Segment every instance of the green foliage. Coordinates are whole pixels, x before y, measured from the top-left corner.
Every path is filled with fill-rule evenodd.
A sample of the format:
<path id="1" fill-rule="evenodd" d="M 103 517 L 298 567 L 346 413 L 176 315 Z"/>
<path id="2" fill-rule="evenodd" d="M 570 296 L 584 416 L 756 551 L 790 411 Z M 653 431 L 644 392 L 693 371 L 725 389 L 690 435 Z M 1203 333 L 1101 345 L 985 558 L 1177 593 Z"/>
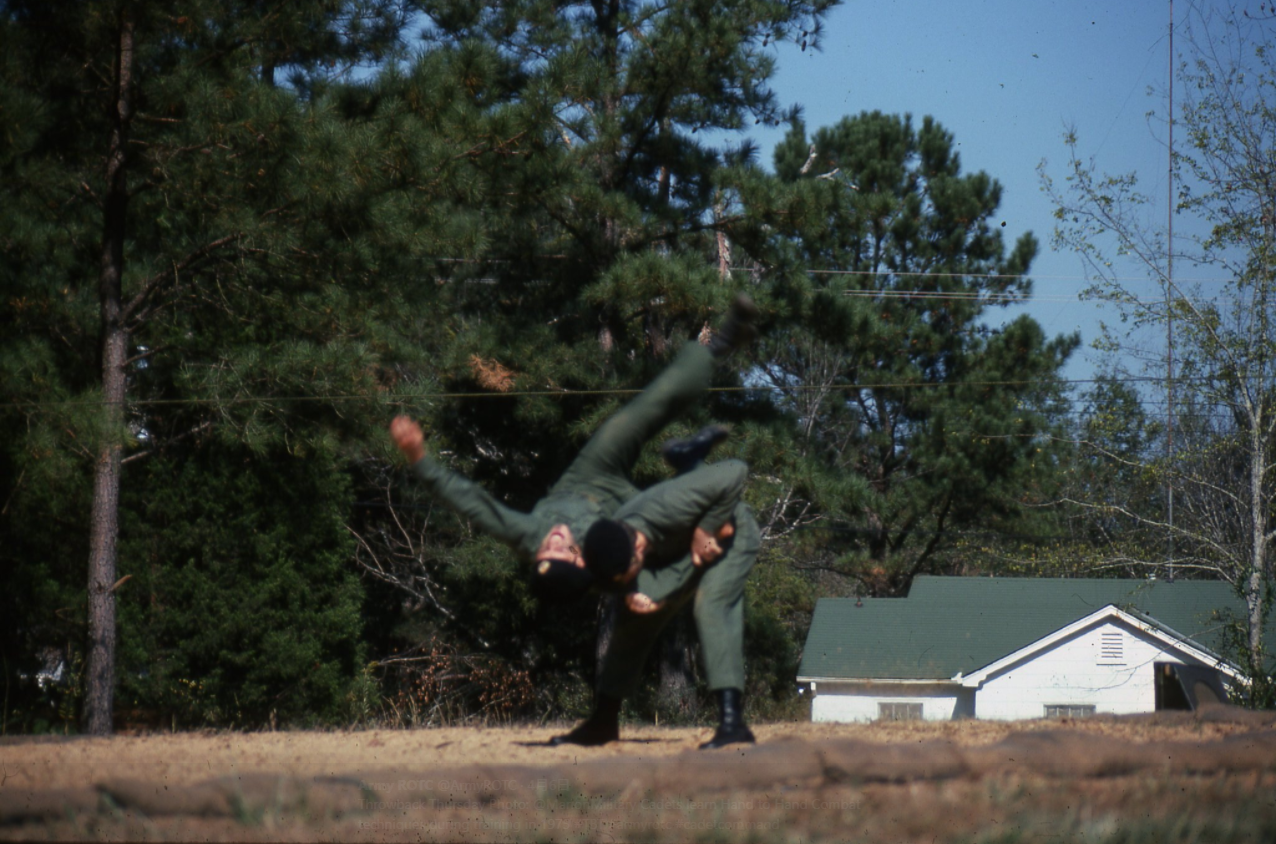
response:
<path id="1" fill-rule="evenodd" d="M 333 241 L 338 217 L 324 217 L 319 186 L 298 175 L 326 154 L 349 159 L 358 133 L 342 134 L 323 110 L 274 85 L 274 69 L 288 66 L 296 83 L 308 69 L 385 54 L 396 46 L 385 26 L 397 4 L 323 2 L 283 15 L 262 15 L 258 4 L 203 0 L 175 15 L 162 3 L 7 3 L 0 18 L 7 131 L 0 140 L 0 168 L 15 200 L 0 208 L 3 321 L 18 328 L 0 339 L 5 403 L 0 418 L 5 434 L 3 498 L 4 566 L 19 589 L 2 634 L 8 681 L 31 671 L 32 654 L 55 647 L 71 664 L 83 653 L 85 637 L 84 563 L 92 498 L 121 509 L 120 565 L 121 645 L 134 673 L 116 678 L 140 702 L 196 722 L 263 721 L 273 710 L 288 718 L 337 718 L 335 701 L 358 673 L 360 585 L 350 576 L 343 512 L 328 512 L 316 522 L 271 511 L 273 502 L 305 502 L 277 491 L 264 501 L 272 478 L 293 476 L 313 501 L 348 509 L 351 492 L 343 463 L 378 424 L 371 413 L 380 384 L 373 318 L 388 298 L 363 277 L 341 278 L 341 249 L 320 258 L 310 250 Z M 124 230 L 120 328 L 128 338 L 125 424 L 112 424 L 102 405 L 102 317 L 97 307 L 104 222 Z M 205 526 L 219 514 L 245 533 L 210 531 L 197 556 L 187 542 L 156 538 L 145 515 L 158 501 L 178 507 L 180 482 L 225 496 L 167 514 Z M 102 167 L 111 134 L 117 47 L 126 31 L 134 38 L 123 184 L 106 186 Z M 126 448 L 122 503 L 92 484 L 92 468 L 102 447 L 113 442 Z M 226 511 L 237 494 L 278 521 L 249 528 Z M 128 598 L 144 580 L 171 612 L 139 615 Z M 234 457 L 235 477 L 220 476 L 208 449 Z M 150 542 L 147 570 L 135 571 L 128 553 Z M 151 687 L 136 687 L 137 670 L 156 659 Z M 303 458 L 314 463 L 314 477 L 297 476 L 288 463 Z M 312 608 L 303 601 L 314 578 L 324 583 Z M 296 686 L 291 701 L 280 698 L 280 678 Z M 190 569 L 204 560 L 219 560 L 215 572 Z M 225 629 L 200 627 L 200 616 L 217 618 Z M 195 455 L 181 473 L 174 468 L 178 455 Z"/>
<path id="2" fill-rule="evenodd" d="M 510 216 L 483 258 L 503 262 L 475 268 L 496 285 L 472 290 L 500 318 L 492 323 L 493 350 L 518 350 L 521 338 L 552 321 L 553 333 L 534 342 L 558 344 L 561 357 L 581 339 L 606 334 L 619 352 L 651 348 L 659 356 L 664 346 L 701 328 L 710 305 L 725 305 L 725 296 L 708 294 L 715 254 L 714 228 L 756 229 L 757 222 L 729 213 L 742 174 L 727 163 L 750 158 L 748 153 L 711 146 L 709 130 L 737 130 L 751 121 L 775 122 L 785 115 L 766 83 L 775 69 L 765 45 L 782 40 L 818 41 L 820 20 L 833 3 L 826 0 L 763 3 L 756 0 L 708 0 L 676 8 L 644 1 L 605 5 L 528 0 L 512 3 L 424 3 L 432 41 L 463 57 L 484 57 L 464 79 L 466 89 L 485 93 L 483 105 L 501 113 L 510 132 L 500 135 L 499 153 L 474 159 L 500 196 L 488 206 Z M 695 258 L 674 272 L 657 268 L 656 254 Z M 617 284 L 620 296 L 602 295 Z"/>
<path id="3" fill-rule="evenodd" d="M 745 638 L 749 685 L 745 699 L 752 715 L 762 720 L 788 720 L 801 708 L 795 684 L 802 647 L 814 609 L 817 592 L 810 580 L 804 578 L 791 561 L 776 553 L 764 554 L 755 567 L 746 586 L 747 608 Z"/>
<path id="4" fill-rule="evenodd" d="M 6 694 L 5 730 L 48 729 L 74 729 L 75 711 L 64 719 L 66 704 L 77 702 L 83 690 L 70 683 L 41 688 L 34 678 L 41 669 L 52 668 L 60 661 L 73 662 L 83 640 L 86 605 L 84 565 L 87 531 L 85 516 L 89 506 L 90 478 L 83 463 L 58 448 L 56 423 L 28 407 L 9 405 L 0 407 L 0 424 L 6 432 L 30 430 L 29 439 L 7 435 L 0 446 L 0 477 L 4 477 L 4 504 L 0 511 L 0 562 L 6 586 L 0 593 L 0 611 Z"/>
<path id="5" fill-rule="evenodd" d="M 1250 623 L 1248 617 L 1241 617 L 1230 611 L 1215 611 L 1214 619 L 1221 633 L 1223 656 L 1243 669 L 1250 683 L 1244 687 L 1234 690 L 1236 703 L 1256 709 L 1276 710 L 1276 660 L 1267 652 L 1265 642 L 1256 649 L 1252 644 Z M 1270 613 L 1268 608 L 1263 614 L 1262 622 L 1265 626 Z M 1272 597 L 1269 593 L 1266 597 L 1266 606 L 1270 608 Z"/>
<path id="6" fill-rule="evenodd" d="M 361 637 L 362 588 L 348 564 L 353 542 L 342 523 L 348 500 L 346 476 L 331 463 L 210 445 L 179 458 L 153 460 L 145 466 L 146 477 L 130 489 L 120 566 L 132 579 L 121 587 L 120 694 L 133 708 L 159 715 L 160 724 L 194 725 L 338 722 L 365 660 Z"/>
<path id="7" fill-rule="evenodd" d="M 862 590 L 897 595 L 919 571 L 935 571 L 962 532 L 972 529 L 1016 531 L 1028 517 L 1023 505 L 1045 499 L 1055 463 L 1050 442 L 1052 411 L 1064 402 L 1057 373 L 1077 343 L 1076 337 L 1046 338 L 1036 322 L 1023 316 L 997 328 L 990 323 L 993 308 L 1024 300 L 1032 289 L 1026 274 L 1037 244 L 1027 233 L 1007 252 L 995 220 L 1001 187 L 984 173 L 962 174 L 951 135 L 929 117 L 915 130 L 910 119 L 873 112 L 846 119 L 808 139 L 799 121 L 775 154 L 779 177 L 808 185 L 813 210 L 793 237 L 814 275 L 809 294 L 795 301 L 795 323 L 767 352 L 766 376 L 785 408 L 802 424 L 793 448 L 813 460 L 811 480 L 801 489 L 840 531 L 826 535 L 824 567 L 854 577 Z"/>
<path id="8" fill-rule="evenodd" d="M 752 145 L 720 140 L 750 125 L 794 119 L 769 88 L 777 41 L 815 48 L 832 0 L 700 0 L 685 4 L 333 0 L 272 10 L 240 0 L 199 0 L 177 13 L 155 0 L 75 4 L 75 15 L 23 0 L 0 14 L 0 177 L 14 189 L 0 212 L 0 319 L 17 329 L 0 337 L 0 524 L 7 581 L 3 646 L 9 678 L 34 671 L 41 647 L 82 654 L 93 462 L 104 443 L 124 446 L 118 558 L 120 714 L 170 725 L 537 719 L 580 713 L 590 697 L 598 606 L 538 607 L 509 552 L 418 494 L 387 444 L 384 425 L 395 411 L 422 419 L 432 451 L 515 507 L 529 507 L 553 483 L 600 421 L 747 288 L 761 304 L 770 339 L 721 368 L 713 392 L 667 432 L 681 436 L 713 420 L 734 426 L 721 455 L 747 458 L 767 546 L 748 588 L 748 703 L 754 716 L 788 717 L 801 708 L 790 685 L 815 597 L 848 588 L 898 591 L 915 571 L 960 565 L 962 531 L 1040 531 L 1024 509 L 1053 495 L 1063 457 L 1050 443 L 1047 419 L 1061 398 L 1055 376 L 1074 341 L 1049 338 L 1028 318 L 995 327 L 991 308 L 1029 296 L 1030 234 L 1007 246 L 993 221 L 1001 189 L 987 174 L 962 174 L 951 136 L 934 122 L 865 114 L 816 133 L 814 160 L 799 122 L 777 153 L 775 178 L 756 166 Z M 136 68 L 128 151 L 122 322 L 129 341 L 124 424 L 103 422 L 99 292 L 110 96 L 116 45 L 126 20 L 134 25 Z M 76 701 L 74 685 L 57 701 L 27 685 L 14 706 L 27 730 Z M 667 476 L 653 443 L 636 470 L 643 485 Z M 415 56 L 404 49 L 410 13 L 428 38 Z M 373 62 L 377 72 L 353 84 L 340 74 Z"/>

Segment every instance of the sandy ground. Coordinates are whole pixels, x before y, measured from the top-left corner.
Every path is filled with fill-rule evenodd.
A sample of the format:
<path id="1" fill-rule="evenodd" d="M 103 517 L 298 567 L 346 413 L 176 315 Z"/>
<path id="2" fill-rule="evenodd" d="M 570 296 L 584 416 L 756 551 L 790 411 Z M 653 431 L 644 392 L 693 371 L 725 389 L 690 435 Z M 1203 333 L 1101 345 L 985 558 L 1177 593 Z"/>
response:
<path id="1" fill-rule="evenodd" d="M 1125 841 L 1276 841 L 1276 719 L 1182 717 L 1123 718 L 1003 723 L 975 721 L 854 725 L 755 724 L 758 747 L 698 752 L 710 729 L 625 726 L 621 741 L 599 748 L 547 747 L 547 740 L 567 727 L 450 728 L 397 731 L 156 734 L 106 738 L 0 738 L 0 840 L 684 841 Z"/>
<path id="2" fill-rule="evenodd" d="M 109 738 L 0 738 L 0 774 L 7 788 L 84 788 L 112 778 L 142 778 L 172 785 L 188 785 L 219 776 L 265 771 L 297 777 L 338 776 L 372 779 L 381 771 L 444 769 L 481 762 L 532 766 L 618 758 L 645 759 L 683 754 L 711 736 L 711 728 L 624 727 L 621 741 L 598 748 L 547 747 L 548 739 L 569 729 L 570 725 L 539 728 L 501 727 L 341 732 L 189 733 L 118 736 Z M 1217 739 L 1248 731 L 1243 724 L 1191 722 L 1159 726 L 1142 720 L 1065 720 L 1060 721 L 990 722 L 972 720 L 934 723 L 879 723 L 859 725 L 810 724 L 754 725 L 759 744 L 796 739 L 819 743 L 839 738 L 886 743 L 907 743 L 943 738 L 959 745 L 989 745 L 1021 731 L 1068 729 L 1138 742 Z"/>

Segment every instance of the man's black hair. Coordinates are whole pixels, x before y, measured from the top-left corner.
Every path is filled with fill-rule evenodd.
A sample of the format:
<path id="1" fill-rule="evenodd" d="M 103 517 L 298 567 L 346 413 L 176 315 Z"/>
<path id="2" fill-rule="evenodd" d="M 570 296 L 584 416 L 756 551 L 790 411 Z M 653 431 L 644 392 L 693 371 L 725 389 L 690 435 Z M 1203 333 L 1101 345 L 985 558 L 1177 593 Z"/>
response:
<path id="1" fill-rule="evenodd" d="M 531 591 L 538 600 L 548 603 L 563 604 L 577 600 L 586 594 L 595 581 L 593 575 L 584 568 L 562 560 L 543 560 L 537 564 L 532 574 Z"/>
<path id="2" fill-rule="evenodd" d="M 634 555 L 634 545 L 635 535 L 632 529 L 620 521 L 609 519 L 601 519 L 593 524 L 585 535 L 582 551 L 586 566 L 600 585 L 614 583 L 617 577 L 627 573 Z"/>

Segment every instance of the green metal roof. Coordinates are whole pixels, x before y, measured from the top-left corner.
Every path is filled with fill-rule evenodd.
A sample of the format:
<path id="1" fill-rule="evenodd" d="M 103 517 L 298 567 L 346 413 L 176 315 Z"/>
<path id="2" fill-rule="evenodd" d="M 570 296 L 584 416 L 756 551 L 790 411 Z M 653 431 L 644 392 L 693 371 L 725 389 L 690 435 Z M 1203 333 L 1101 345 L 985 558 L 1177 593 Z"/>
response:
<path id="1" fill-rule="evenodd" d="M 921 576 L 915 578 L 908 598 L 876 599 L 832 598 L 818 601 L 797 676 L 806 679 L 866 679 L 949 680 L 959 672 L 968 674 L 1026 646 L 1109 604 L 1144 615 L 1218 654 L 1224 650 L 1220 623 L 1212 617 L 1217 609 L 1243 616 L 1244 606 L 1229 584 L 1213 581 L 1154 581 L 1142 580 L 949 577 Z M 1269 636 L 1276 636 L 1276 624 L 1269 624 Z"/>

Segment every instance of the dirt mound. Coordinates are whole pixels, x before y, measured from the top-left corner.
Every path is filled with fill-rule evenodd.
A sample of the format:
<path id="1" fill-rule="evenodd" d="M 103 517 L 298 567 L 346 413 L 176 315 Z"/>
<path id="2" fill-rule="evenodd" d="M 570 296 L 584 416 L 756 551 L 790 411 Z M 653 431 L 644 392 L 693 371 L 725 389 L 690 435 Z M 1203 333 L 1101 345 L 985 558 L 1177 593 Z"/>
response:
<path id="1" fill-rule="evenodd" d="M 639 729 L 605 748 L 547 747 L 545 742 L 557 729 L 431 730 L 408 732 L 213 734 L 1 742 L 5 780 L 0 792 L 0 838 L 71 838 L 126 837 L 217 840 L 319 838 L 386 840 L 570 840 L 610 836 L 616 840 L 742 837 L 818 839 L 852 817 L 867 831 L 880 827 L 880 818 L 863 815 L 868 803 L 882 800 L 881 811 L 897 811 L 900 797 L 963 795 L 957 814 L 968 824 L 932 817 L 927 840 L 983 828 L 970 811 L 1013 782 L 1020 795 L 993 813 L 1056 814 L 1055 797 L 1071 793 L 1079 805 L 1110 800 L 1112 789 L 1139 797 L 1103 811 L 1116 818 L 1133 811 L 1146 824 L 1165 814 L 1176 830 L 1226 820 L 1234 833 L 1276 829 L 1276 716 L 1219 707 L 1199 714 L 996 724 L 975 721 L 903 725 L 774 725 L 757 727 L 761 744 L 707 752 L 693 749 L 704 731 Z M 906 812 L 909 827 L 933 812 Z M 884 842 L 900 830 L 881 828 Z M 1106 786 L 1101 800 L 1090 785 Z M 1230 806 L 1226 817 L 1212 810 Z"/>

